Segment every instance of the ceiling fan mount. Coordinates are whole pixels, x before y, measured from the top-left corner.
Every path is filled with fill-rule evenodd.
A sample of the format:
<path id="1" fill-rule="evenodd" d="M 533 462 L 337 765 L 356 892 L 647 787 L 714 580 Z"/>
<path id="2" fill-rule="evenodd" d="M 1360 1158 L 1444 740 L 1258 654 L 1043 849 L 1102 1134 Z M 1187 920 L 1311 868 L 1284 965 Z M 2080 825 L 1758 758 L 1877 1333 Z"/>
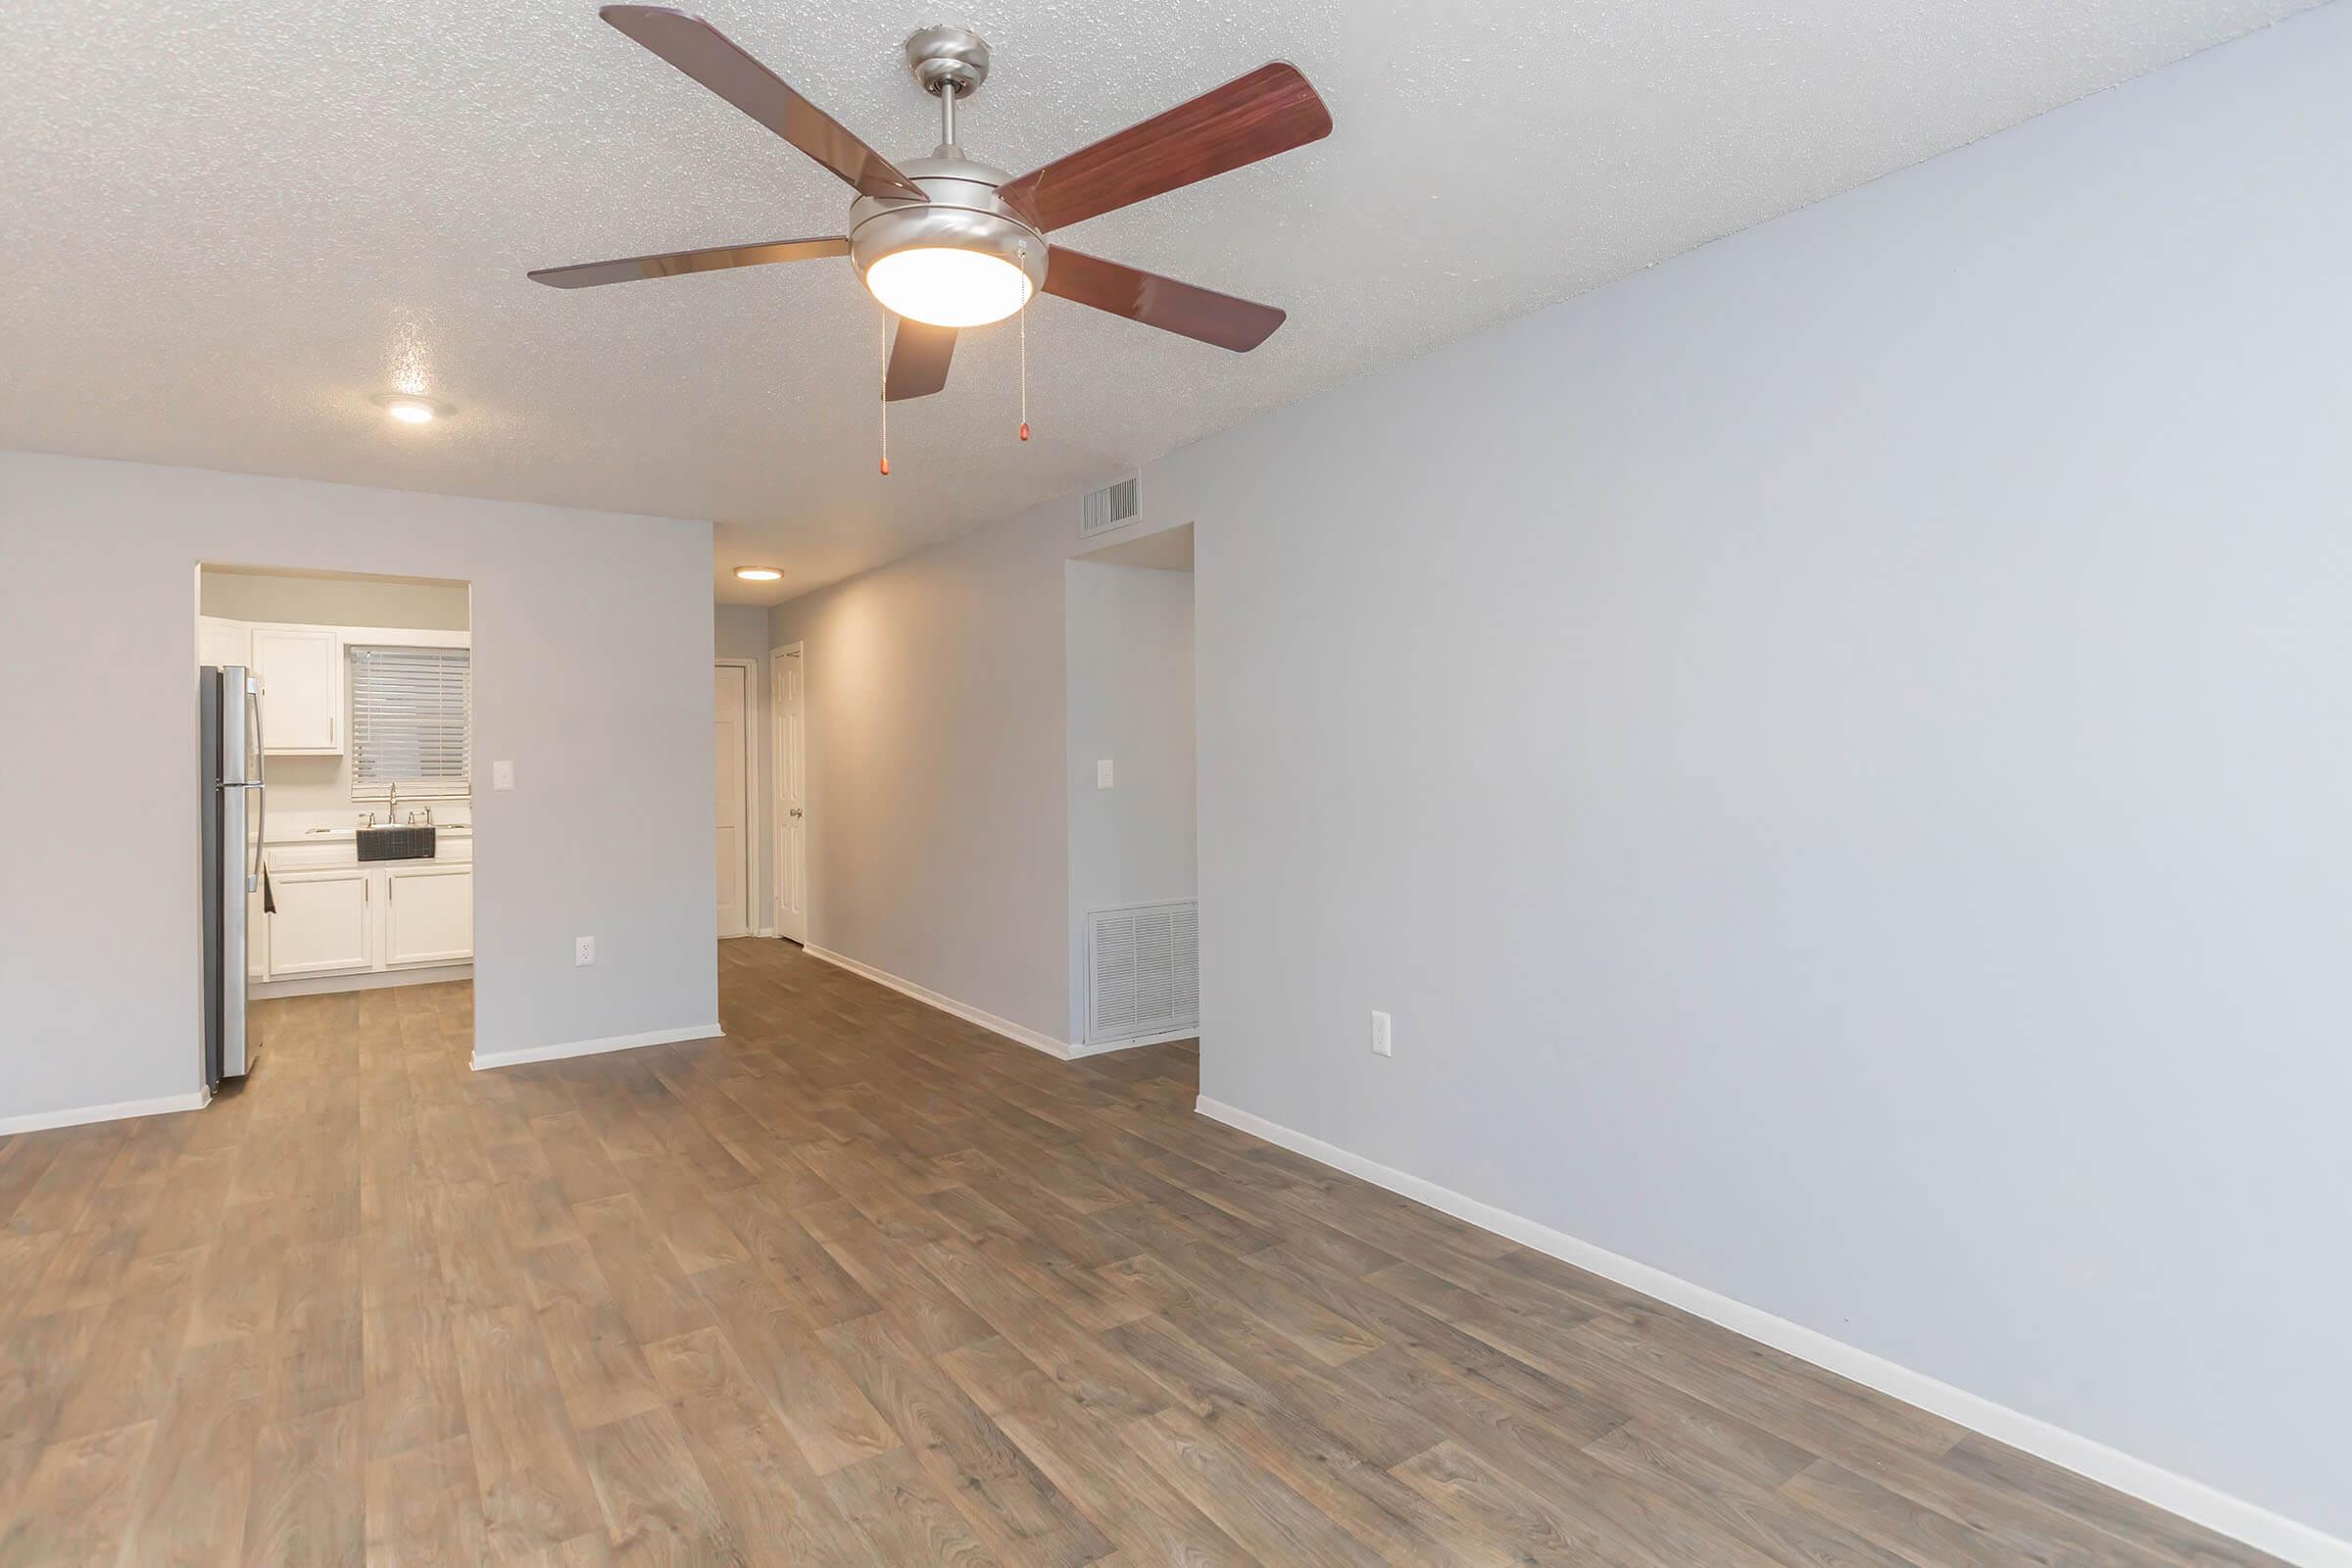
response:
<path id="1" fill-rule="evenodd" d="M 904 48 L 909 68 L 924 90 L 936 96 L 952 84 L 959 98 L 968 98 L 985 81 L 992 61 L 989 46 L 977 32 L 949 24 L 921 28 L 906 39 Z"/>
<path id="2" fill-rule="evenodd" d="M 1254 348 L 1283 323 L 1284 312 L 1054 245 L 1049 232 L 1248 165 L 1329 134 L 1330 115 L 1297 68 L 1275 62 L 1018 177 L 965 156 L 956 141 L 956 106 L 986 80 L 991 57 L 985 39 L 959 26 L 927 26 L 905 40 L 906 59 L 917 82 L 941 100 L 941 141 L 930 157 L 893 164 L 701 19 L 657 5 L 608 5 L 601 19 L 815 160 L 857 191 L 844 234 L 659 254 L 531 271 L 534 281 L 568 288 L 845 255 L 878 301 L 901 318 L 884 382 L 886 399 L 926 396 L 943 388 L 958 329 L 1009 318 L 1041 291 L 1239 353 Z"/>

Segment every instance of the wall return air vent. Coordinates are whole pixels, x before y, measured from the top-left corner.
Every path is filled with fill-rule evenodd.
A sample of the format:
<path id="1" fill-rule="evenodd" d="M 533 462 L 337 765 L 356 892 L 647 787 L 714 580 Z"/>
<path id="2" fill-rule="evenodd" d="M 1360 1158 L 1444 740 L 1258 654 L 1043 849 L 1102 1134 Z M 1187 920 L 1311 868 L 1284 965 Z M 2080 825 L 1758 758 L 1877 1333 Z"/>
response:
<path id="1" fill-rule="evenodd" d="M 1087 536 L 1124 526 L 1140 517 L 1140 476 L 1130 476 L 1083 496 L 1080 525 L 1081 536 Z"/>
<path id="2" fill-rule="evenodd" d="M 1142 1039 L 1192 1032 L 1199 1023 L 1197 902 L 1189 900 L 1093 910 L 1088 913 L 1088 1012 L 1086 1039 L 1089 1044 Z"/>

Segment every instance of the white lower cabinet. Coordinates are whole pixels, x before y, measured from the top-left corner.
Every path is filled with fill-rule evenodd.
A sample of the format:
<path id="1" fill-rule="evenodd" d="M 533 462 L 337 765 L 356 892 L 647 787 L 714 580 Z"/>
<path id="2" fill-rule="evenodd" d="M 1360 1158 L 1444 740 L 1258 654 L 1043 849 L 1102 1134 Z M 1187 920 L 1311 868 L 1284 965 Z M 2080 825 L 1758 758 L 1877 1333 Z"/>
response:
<path id="1" fill-rule="evenodd" d="M 275 910 L 254 926 L 255 979 L 277 980 L 470 962 L 473 936 L 470 844 L 450 845 L 451 858 L 418 861 L 354 863 L 348 847 L 309 846 L 270 851 L 270 884 Z"/>
<path id="2" fill-rule="evenodd" d="M 272 872 L 270 883 L 275 911 L 270 917 L 268 971 L 272 979 L 376 967 L 373 935 L 373 877 L 368 869 L 349 868 Z"/>
<path id="3" fill-rule="evenodd" d="M 466 961 L 472 954 L 471 867 L 464 865 L 397 866 L 386 873 L 383 963 L 385 967 Z"/>

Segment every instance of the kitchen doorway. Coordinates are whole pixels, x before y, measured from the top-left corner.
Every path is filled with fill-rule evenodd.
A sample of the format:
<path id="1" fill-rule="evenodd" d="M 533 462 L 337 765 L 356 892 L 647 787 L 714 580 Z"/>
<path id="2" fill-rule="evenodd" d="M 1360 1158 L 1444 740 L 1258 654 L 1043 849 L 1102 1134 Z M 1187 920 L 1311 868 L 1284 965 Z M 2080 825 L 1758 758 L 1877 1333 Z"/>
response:
<path id="1" fill-rule="evenodd" d="M 204 842 L 202 900 L 205 1081 L 215 1089 L 252 1073 L 282 1052 L 278 1066 L 339 1072 L 354 1065 L 324 1055 L 374 1049 L 444 1051 L 462 1066 L 472 1049 L 473 867 L 470 585 L 461 581 L 207 564 L 197 569 L 195 638 Z"/>

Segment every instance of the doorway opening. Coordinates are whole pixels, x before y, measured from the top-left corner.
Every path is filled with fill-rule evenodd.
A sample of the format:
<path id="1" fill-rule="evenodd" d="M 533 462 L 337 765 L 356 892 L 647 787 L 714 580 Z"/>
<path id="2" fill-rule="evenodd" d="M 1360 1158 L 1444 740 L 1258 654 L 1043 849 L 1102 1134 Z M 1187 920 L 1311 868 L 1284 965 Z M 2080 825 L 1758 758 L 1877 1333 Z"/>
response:
<path id="1" fill-rule="evenodd" d="M 1071 1043 L 1083 1053 L 1191 1039 L 1199 1029 L 1193 528 L 1189 523 L 1101 547 L 1064 563 Z"/>
<path id="2" fill-rule="evenodd" d="M 357 1049 L 446 1051 L 454 1061 L 469 1060 L 473 1038 L 473 859 L 470 587 L 463 581 L 209 564 L 198 567 L 195 633 L 205 853 L 203 886 L 205 1079 L 212 1089 L 265 1069 L 339 1071 L 357 1064 L 327 1059 Z"/>

